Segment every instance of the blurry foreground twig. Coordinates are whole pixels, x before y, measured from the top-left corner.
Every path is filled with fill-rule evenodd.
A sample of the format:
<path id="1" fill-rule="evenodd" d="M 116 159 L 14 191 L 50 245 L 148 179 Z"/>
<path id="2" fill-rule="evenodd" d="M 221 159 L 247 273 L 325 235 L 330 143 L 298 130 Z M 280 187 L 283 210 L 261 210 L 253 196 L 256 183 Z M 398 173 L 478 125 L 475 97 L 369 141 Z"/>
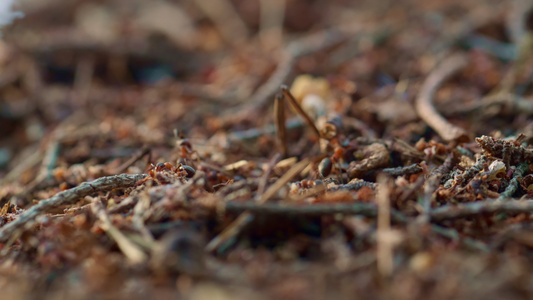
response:
<path id="1" fill-rule="evenodd" d="M 17 229 L 26 228 L 32 225 L 34 219 L 39 215 L 59 206 L 67 204 L 71 204 L 82 199 L 86 196 L 92 195 L 99 192 L 104 192 L 116 189 L 121 189 L 133 186 L 137 181 L 146 177 L 146 174 L 136 174 L 134 175 L 122 174 L 120 175 L 103 177 L 90 182 L 85 182 L 76 187 L 59 193 L 49 199 L 43 200 L 23 213 L 16 219 L 0 228 L 0 241 L 4 241 L 12 237 Z"/>

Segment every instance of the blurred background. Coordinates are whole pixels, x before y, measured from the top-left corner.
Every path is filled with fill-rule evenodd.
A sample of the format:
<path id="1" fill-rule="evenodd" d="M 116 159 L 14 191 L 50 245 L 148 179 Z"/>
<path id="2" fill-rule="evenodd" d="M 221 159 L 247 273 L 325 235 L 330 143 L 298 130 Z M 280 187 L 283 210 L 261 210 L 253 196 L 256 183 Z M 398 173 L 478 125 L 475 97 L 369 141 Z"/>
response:
<path id="1" fill-rule="evenodd" d="M 463 81 L 476 84 L 474 88 L 454 90 L 463 103 L 479 98 L 497 86 L 505 69 L 516 55 L 516 43 L 524 33 L 524 12 L 529 1 L 478 0 L 474 1 L 440 0 L 423 1 L 273 0 L 71 0 L 18 0 L 13 8 L 26 15 L 4 29 L 0 49 L 0 175 L 30 158 L 32 153 L 45 151 L 48 141 L 61 138 L 64 163 L 68 165 L 93 159 L 97 161 L 126 156 L 147 144 L 156 152 L 172 144 L 177 130 L 194 139 L 202 140 L 272 123 L 271 101 L 280 84 L 290 84 L 298 74 L 309 74 L 326 79 L 331 87 L 329 109 L 355 117 L 374 128 L 378 135 L 394 134 L 402 136 L 395 128 L 417 118 L 410 105 L 416 95 L 419 82 L 442 57 L 454 49 L 469 50 L 475 64 L 463 75 Z M 413 141 L 426 133 L 418 129 Z M 264 154 L 259 149 L 252 154 Z M 408 137 L 412 130 L 402 134 Z"/>
<path id="2" fill-rule="evenodd" d="M 88 180 L 121 173 L 147 173 L 150 165 L 162 162 L 181 163 L 185 157 L 221 189 L 228 183 L 262 178 L 278 151 L 274 127 L 274 96 L 285 83 L 303 107 L 307 95 L 315 95 L 309 107 L 317 124 L 331 115 L 342 121 L 344 140 L 358 148 L 376 141 L 397 145 L 419 161 L 428 162 L 457 145 L 443 141 L 418 115 L 413 106 L 428 75 L 443 59 L 459 52 L 466 57 L 469 65 L 447 80 L 434 95 L 434 106 L 446 119 L 475 137 L 487 134 L 504 138 L 522 132 L 533 138 L 533 33 L 532 0 L 83 0 L 15 0 L 14 9 L 25 15 L 1 29 L 0 50 L 0 200 L 2 225 L 20 215 L 21 209 Z M 509 251 L 502 255 L 456 252 L 463 238 L 456 233 L 450 242 L 423 242 L 429 231 L 407 231 L 410 246 L 401 251 L 404 269 L 397 272 L 389 286 L 366 268 L 373 268 L 373 263 L 359 263 L 361 256 L 356 247 L 374 247 L 373 226 L 356 219 L 340 227 L 332 219 L 323 222 L 363 240 L 350 250 L 338 235 L 319 243 L 316 239 L 298 235 L 285 249 L 271 256 L 259 248 L 257 262 L 247 248 L 228 258 L 228 264 L 237 266 L 235 279 L 245 277 L 246 288 L 269 289 L 264 279 L 270 277 L 281 284 L 273 289 L 274 299 L 316 299 L 329 292 L 351 298 L 362 290 L 374 296 L 394 294 L 399 299 L 411 299 L 428 291 L 448 295 L 467 287 L 473 294 L 495 298 L 501 295 L 522 295 L 530 290 L 527 257 L 532 244 L 530 235 L 508 238 L 504 231 L 494 250 L 510 240 Z M 46 290 L 63 288 L 94 299 L 97 286 L 118 293 L 117 286 L 123 284 L 130 293 L 151 291 L 131 274 L 133 270 L 99 229 L 91 227 L 96 219 L 89 212 L 71 213 L 77 218 L 46 216 L 35 236 L 28 234 L 1 245 L 0 284 L 13 289 L 12 280 L 20 280 L 22 289 Z M 290 165 L 302 158 L 312 158 L 317 163 L 327 156 L 318 139 L 298 116 L 287 108 Z M 354 258 L 355 265 L 339 273 L 302 268 L 286 262 L 304 262 L 325 249 L 326 255 L 316 260 L 335 270 L 331 257 Z M 499 228 L 483 218 L 482 222 L 455 223 L 468 237 L 482 228 L 491 234 Z M 182 213 L 181 202 L 175 206 L 162 206 L 161 220 L 191 220 L 195 216 Z M 130 231 L 132 215 L 118 210 L 111 220 Z M 289 235 L 294 227 L 276 219 L 274 229 Z M 171 281 L 168 289 L 191 288 L 191 281 Z M 111 208 L 123 194 L 114 191 L 104 197 Z M 190 195 L 212 204 L 212 190 Z M 417 181 L 406 195 L 415 198 L 424 181 Z M 216 214 L 208 220 L 210 225 L 232 221 Z M 272 258 L 280 256 L 280 273 L 271 272 Z M 529 218 L 502 219 L 510 228 Z M 285 275 L 293 271 L 310 277 L 309 282 Z M 191 299 L 222 299 L 216 289 L 210 295 Z M 165 256 L 154 254 L 161 266 L 171 265 Z M 239 298 L 226 294 L 228 299 L 259 299 L 247 293 Z M 152 276 L 146 269 L 134 269 L 143 276 Z M 252 199 L 251 190 L 236 197 Z M 437 160 L 420 166 L 430 170 Z M 398 187 L 407 188 L 407 181 L 397 181 Z M 468 144 L 465 151 L 475 149 L 476 143 Z M 421 206 L 413 200 L 413 212 Z M 58 207 L 56 213 L 65 214 L 66 210 Z M 241 266 L 252 265 L 245 273 Z M 357 158 L 353 150 L 347 154 Z"/>

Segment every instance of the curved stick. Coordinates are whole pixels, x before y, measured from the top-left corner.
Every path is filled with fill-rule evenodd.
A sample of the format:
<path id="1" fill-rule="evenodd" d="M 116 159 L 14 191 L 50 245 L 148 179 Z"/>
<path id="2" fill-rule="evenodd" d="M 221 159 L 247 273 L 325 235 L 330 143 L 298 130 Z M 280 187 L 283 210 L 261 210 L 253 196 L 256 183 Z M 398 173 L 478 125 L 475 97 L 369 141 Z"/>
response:
<path id="1" fill-rule="evenodd" d="M 432 71 L 428 77 L 424 82 L 418 97 L 416 100 L 416 110 L 418 115 L 446 141 L 466 142 L 470 139 L 465 130 L 450 123 L 440 115 L 433 105 L 433 97 L 435 92 L 444 81 L 463 68 L 467 65 L 467 61 L 464 55 L 455 55 L 448 58 L 441 63 L 438 68 Z"/>

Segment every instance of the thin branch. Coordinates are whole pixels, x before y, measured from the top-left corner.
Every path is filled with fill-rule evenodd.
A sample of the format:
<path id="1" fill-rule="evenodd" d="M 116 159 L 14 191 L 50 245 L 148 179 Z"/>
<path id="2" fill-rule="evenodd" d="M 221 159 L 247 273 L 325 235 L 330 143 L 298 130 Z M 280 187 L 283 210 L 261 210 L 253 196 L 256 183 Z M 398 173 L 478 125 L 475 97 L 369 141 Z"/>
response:
<path id="1" fill-rule="evenodd" d="M 469 237 L 460 237 L 457 231 L 453 229 L 444 227 L 437 225 L 433 224 L 431 227 L 432 231 L 455 242 L 461 243 L 464 247 L 469 249 L 486 252 L 489 251 L 488 246 L 482 242 L 476 240 Z"/>
<path id="2" fill-rule="evenodd" d="M 0 186 L 11 182 L 17 178 L 19 178 L 21 174 L 39 163 L 44 156 L 43 152 L 37 150 L 32 152 L 21 160 L 21 163 L 18 164 L 2 178 L 0 180 Z"/>
<path id="3" fill-rule="evenodd" d="M 506 15 L 505 22 L 505 28 L 510 39 L 513 44 L 519 44 L 524 36 L 526 35 L 528 30 L 526 26 L 527 19 L 527 15 L 533 8 L 533 3 L 530 1 L 513 1 L 509 11 Z"/>
<path id="4" fill-rule="evenodd" d="M 488 154 L 491 156 L 503 159 L 505 163 L 509 164 L 509 163 L 513 164 L 518 163 L 525 160 L 533 160 L 533 150 L 524 147 L 515 141 L 510 141 L 499 139 L 495 139 L 492 137 L 484 135 L 480 137 L 475 139 L 476 143 L 483 149 L 483 152 Z M 505 160 L 511 160 L 506 162 Z M 509 156 L 506 158 L 505 156 Z"/>
<path id="5" fill-rule="evenodd" d="M 491 38 L 480 34 L 472 33 L 465 36 L 461 41 L 467 47 L 470 49 L 480 50 L 488 54 L 496 56 L 496 57 L 505 61 L 509 61 L 515 59 L 517 55 L 517 49 L 516 44 L 505 42 L 498 41 L 497 39 Z"/>
<path id="6" fill-rule="evenodd" d="M 146 244 L 153 245 L 155 241 L 154 237 L 146 227 L 144 218 L 144 214 L 150 209 L 151 202 L 149 197 L 140 197 L 133 210 L 132 222 L 140 233 Z"/>
<path id="7" fill-rule="evenodd" d="M 297 60 L 301 57 L 309 55 L 330 47 L 343 41 L 355 34 L 353 26 L 346 26 L 346 28 L 340 28 L 336 27 L 317 32 L 292 41 L 281 53 L 281 57 L 275 70 L 267 81 L 259 87 L 249 99 L 233 109 L 228 110 L 224 115 L 224 119 L 231 120 L 247 118 L 258 113 L 268 105 L 272 97 L 279 89 L 281 85 L 287 81 Z"/>
<path id="8" fill-rule="evenodd" d="M 32 225 L 33 221 L 37 216 L 62 205 L 73 204 L 86 196 L 93 195 L 99 192 L 103 192 L 110 191 L 114 189 L 121 189 L 131 187 L 138 181 L 146 177 L 146 174 L 137 174 L 133 175 L 125 174 L 103 177 L 90 182 L 85 182 L 74 188 L 61 192 L 50 198 L 45 200 L 42 200 L 37 204 L 18 216 L 18 218 L 0 228 L 0 241 L 5 241 L 13 235 L 17 229 L 21 229 L 26 228 Z"/>
<path id="9" fill-rule="evenodd" d="M 258 195 L 262 195 L 265 191 L 267 186 L 270 175 L 272 171 L 279 161 L 280 157 L 279 153 L 275 155 L 274 156 L 269 162 L 266 169 L 259 182 L 257 193 Z"/>
<path id="10" fill-rule="evenodd" d="M 125 172 L 128 168 L 141 159 L 146 155 L 148 155 L 147 165 L 148 163 L 149 165 L 151 158 L 151 151 L 149 147 L 145 146 L 144 146 L 139 150 L 129 159 L 121 165 L 116 168 L 113 172 L 115 174 L 120 174 Z"/>
<path id="11" fill-rule="evenodd" d="M 261 205 L 251 202 L 242 203 L 232 202 L 224 204 L 224 210 L 229 213 L 239 213 L 245 211 L 258 215 L 287 216 L 317 216 L 338 214 L 351 215 L 358 215 L 377 219 L 378 209 L 375 204 L 367 203 L 349 203 L 327 204 L 298 205 L 294 204 L 288 204 L 268 203 Z M 391 217 L 391 221 L 398 224 L 404 224 L 407 222 L 407 218 L 399 212 L 393 209 L 390 210 Z"/>
<path id="12" fill-rule="evenodd" d="M 352 179 L 349 183 L 336 186 L 330 188 L 326 191 L 330 192 L 342 190 L 358 190 L 364 187 L 369 187 L 373 189 L 375 189 L 377 184 L 372 182 L 367 181 L 360 179 Z"/>
<path id="13" fill-rule="evenodd" d="M 406 175 L 409 175 L 421 173 L 423 170 L 421 166 L 417 163 L 415 163 L 410 165 L 393 168 L 385 168 L 381 170 L 378 172 L 382 172 L 394 177 Z"/>
<path id="14" fill-rule="evenodd" d="M 261 196 L 257 202 L 259 205 L 264 203 L 274 196 L 275 192 L 276 193 L 291 180 L 306 168 L 309 164 L 309 159 L 305 159 L 291 167 L 284 175 L 265 191 Z"/>
<path id="15" fill-rule="evenodd" d="M 462 174 L 458 175 L 456 179 L 457 184 L 464 186 L 477 174 L 481 171 L 482 171 L 485 165 L 488 161 L 487 162 L 487 158 L 485 155 L 481 155 L 474 165 L 473 165 L 462 173 Z"/>
<path id="16" fill-rule="evenodd" d="M 376 204 L 359 203 L 345 204 L 347 203 L 332 204 L 292 205 L 272 203 L 260 205 L 252 202 L 242 203 L 231 202 L 224 204 L 224 211 L 231 213 L 237 213 L 245 211 L 259 215 L 308 216 L 316 216 L 336 214 L 353 215 L 359 215 L 373 218 L 377 218 L 377 208 Z M 445 220 L 461 218 L 490 213 L 533 213 L 533 201 L 501 201 L 488 200 L 455 205 L 446 205 L 433 209 L 429 214 L 431 221 L 440 222 Z M 391 208 L 391 221 L 400 224 L 404 224 L 408 221 L 404 215 Z"/>
<path id="17" fill-rule="evenodd" d="M 259 35 L 260 41 L 264 49 L 268 50 L 278 48 L 283 43 L 283 24 L 285 13 L 286 0 L 260 0 L 260 14 Z"/>
<path id="18" fill-rule="evenodd" d="M 431 209 L 431 205 L 435 200 L 436 196 L 435 192 L 438 188 L 440 184 L 441 179 L 443 175 L 449 172 L 458 161 L 454 153 L 450 153 L 442 165 L 435 169 L 427 179 L 424 185 L 422 197 L 422 206 L 423 210 L 422 215 L 422 220 L 426 222 L 430 220 L 428 214 Z"/>
<path id="19" fill-rule="evenodd" d="M 240 143 L 252 141 L 262 136 L 274 134 L 276 131 L 275 126 L 269 124 L 262 127 L 238 131 L 233 132 L 228 135 L 228 140 L 231 142 L 240 142 Z M 301 119 L 297 117 L 289 118 L 285 124 L 286 130 L 291 130 L 303 127 L 305 123 Z"/>
<path id="20" fill-rule="evenodd" d="M 274 114 L 276 133 L 280 147 L 281 152 L 283 157 L 287 157 L 288 150 L 287 152 L 286 124 L 285 105 L 283 100 L 283 96 L 281 94 L 277 94 L 275 99 L 274 106 Z"/>
<path id="21" fill-rule="evenodd" d="M 533 213 L 533 201 L 523 200 L 525 201 L 520 201 L 508 199 L 509 200 L 501 201 L 488 200 L 455 205 L 446 205 L 433 209 L 430 213 L 431 220 L 438 222 L 446 220 L 473 216 L 491 213 Z"/>
<path id="22" fill-rule="evenodd" d="M 208 243 L 206 247 L 206 251 L 210 252 L 216 249 L 225 242 L 236 236 L 253 218 L 253 213 L 245 211 L 222 232 Z M 307 167 L 309 163 L 308 158 L 295 165 L 290 169 L 278 180 L 263 193 L 259 199 L 254 204 L 261 206 L 267 201 L 294 177 Z"/>
<path id="23" fill-rule="evenodd" d="M 383 276 L 391 276 L 393 269 L 393 242 L 391 239 L 391 212 L 390 197 L 391 179 L 384 174 L 380 174 L 377 179 L 378 183 L 376 198 L 378 204 L 377 235 L 377 266 L 379 273 Z"/>
<path id="24" fill-rule="evenodd" d="M 227 0 L 210 1 L 208 0 L 194 0 L 194 2 L 213 22 L 225 40 L 232 44 L 237 45 L 245 41 L 249 33 L 247 26 L 231 2 Z"/>
<path id="25" fill-rule="evenodd" d="M 58 158 L 60 150 L 60 138 L 58 138 L 53 135 L 50 140 L 45 153 L 39 173 L 37 177 L 42 179 L 41 181 L 51 176 L 51 174 L 57 163 Z"/>
<path id="26" fill-rule="evenodd" d="M 440 115 L 433 105 L 433 100 L 435 92 L 444 81 L 466 66 L 467 62 L 466 58 L 462 55 L 455 55 L 443 61 L 438 68 L 433 71 L 424 82 L 418 97 L 416 100 L 416 108 L 418 115 L 446 141 L 456 141 L 461 142 L 468 141 L 469 138 L 465 130 L 450 123 Z"/>
<path id="27" fill-rule="evenodd" d="M 467 104 L 455 107 L 447 107 L 445 111 L 442 111 L 443 114 L 451 116 L 461 114 L 474 114 L 481 119 L 487 119 L 493 117 L 498 114 L 511 115 L 519 114 L 522 115 L 528 115 L 533 113 L 533 103 L 526 98 L 519 95 L 503 91 L 498 91 L 491 94 L 489 94 L 483 97 L 476 103 L 468 105 Z"/>
<path id="28" fill-rule="evenodd" d="M 529 163 L 527 162 L 523 162 L 518 164 L 512 178 L 507 187 L 500 195 L 497 200 L 505 201 L 509 199 L 516 191 L 519 185 L 519 183 L 518 179 L 522 177 L 529 169 Z"/>
<path id="29" fill-rule="evenodd" d="M 100 201 L 94 201 L 92 208 L 93 213 L 97 216 L 101 223 L 100 226 L 117 244 L 117 245 L 127 258 L 134 264 L 141 263 L 147 260 L 147 255 L 136 245 L 132 242 L 117 228 L 113 225 L 105 209 Z"/>
<path id="30" fill-rule="evenodd" d="M 48 142 L 44 156 L 41 165 L 40 169 L 37 175 L 33 181 L 27 185 L 25 189 L 20 193 L 11 197 L 9 201 L 15 205 L 18 203 L 20 203 L 19 200 L 25 199 L 39 188 L 41 188 L 45 185 L 54 185 L 56 180 L 51 175 L 54 168 L 57 162 L 58 157 L 60 150 L 60 142 L 57 134 L 53 134 Z"/>
<path id="31" fill-rule="evenodd" d="M 319 140 L 321 137 L 321 135 L 313 120 L 305 111 L 294 97 L 286 85 L 282 85 L 281 88 L 282 93 L 290 104 L 292 108 L 296 110 L 298 113 L 306 122 L 313 131 Z"/>
<path id="32" fill-rule="evenodd" d="M 138 201 L 140 197 L 138 195 L 132 196 L 130 195 L 119 203 L 112 206 L 108 209 L 108 213 L 111 214 L 121 213 L 126 211 L 134 207 Z"/>

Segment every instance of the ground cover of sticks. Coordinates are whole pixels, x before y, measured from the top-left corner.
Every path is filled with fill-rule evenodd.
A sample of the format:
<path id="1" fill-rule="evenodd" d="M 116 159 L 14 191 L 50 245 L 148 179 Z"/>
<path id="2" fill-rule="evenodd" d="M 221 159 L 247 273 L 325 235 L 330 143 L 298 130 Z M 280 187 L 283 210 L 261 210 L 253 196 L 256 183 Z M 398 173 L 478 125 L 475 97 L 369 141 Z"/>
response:
<path id="1" fill-rule="evenodd" d="M 137 0 L 138 9 L 126 8 L 116 1 L 71 1 L 70 5 L 52 0 L 27 0 L 19 6 L 26 16 L 3 30 L 0 48 L 0 288 L 5 299 L 520 299 L 533 296 L 533 102 L 532 96 L 533 10 L 529 1 L 454 0 L 348 1 L 264 1 L 194 0 L 179 2 Z"/>

